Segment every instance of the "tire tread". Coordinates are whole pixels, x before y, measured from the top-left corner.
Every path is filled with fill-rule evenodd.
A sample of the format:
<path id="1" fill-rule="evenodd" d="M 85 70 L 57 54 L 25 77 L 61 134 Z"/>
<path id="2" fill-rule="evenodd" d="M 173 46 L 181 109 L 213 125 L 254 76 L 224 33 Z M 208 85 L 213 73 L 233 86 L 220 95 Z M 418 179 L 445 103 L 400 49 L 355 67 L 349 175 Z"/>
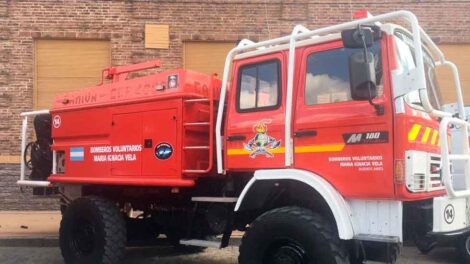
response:
<path id="1" fill-rule="evenodd" d="M 290 220 L 294 219 L 307 225 L 316 230 L 321 237 L 325 244 L 324 245 L 331 253 L 337 264 L 348 264 L 349 262 L 348 254 L 332 225 L 327 223 L 322 216 L 308 209 L 294 206 L 290 206 L 273 209 L 266 212 L 257 218 L 247 229 L 244 235 L 243 235 L 241 244 L 238 251 L 240 252 L 238 260 L 241 264 L 249 263 L 249 254 L 247 254 L 251 249 L 244 245 L 251 234 L 251 230 L 255 229 L 263 225 L 266 220 L 274 218 L 277 219 L 285 219 Z"/>

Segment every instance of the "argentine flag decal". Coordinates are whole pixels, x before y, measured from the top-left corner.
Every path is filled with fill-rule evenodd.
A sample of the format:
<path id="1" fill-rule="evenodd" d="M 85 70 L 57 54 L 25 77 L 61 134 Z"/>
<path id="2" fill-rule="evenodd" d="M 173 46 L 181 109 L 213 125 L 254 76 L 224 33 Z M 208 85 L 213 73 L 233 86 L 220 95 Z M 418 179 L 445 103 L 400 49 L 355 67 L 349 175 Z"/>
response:
<path id="1" fill-rule="evenodd" d="M 84 159 L 84 148 L 82 147 L 74 147 L 70 148 L 70 160 L 73 161 L 83 161 Z"/>

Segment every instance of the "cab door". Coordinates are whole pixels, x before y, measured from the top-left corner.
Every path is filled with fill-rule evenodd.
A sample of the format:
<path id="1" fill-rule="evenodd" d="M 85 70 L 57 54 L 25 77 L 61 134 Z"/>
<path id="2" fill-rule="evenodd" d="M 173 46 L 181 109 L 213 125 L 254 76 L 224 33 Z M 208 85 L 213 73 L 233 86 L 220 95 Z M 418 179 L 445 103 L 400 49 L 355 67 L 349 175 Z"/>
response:
<path id="1" fill-rule="evenodd" d="M 343 48 L 341 41 L 337 41 L 306 48 L 303 52 L 299 78 L 294 128 L 294 167 L 311 171 L 325 178 L 346 197 L 390 198 L 394 195 L 393 174 L 393 113 L 390 98 L 389 76 L 386 70 L 387 59 L 384 46 L 386 41 L 376 42 L 369 50 L 373 53 L 376 62 L 377 96 L 372 102 L 383 106 L 383 113 L 378 113 L 374 107 L 367 101 L 356 101 L 351 99 L 348 59 L 351 54 L 363 51 L 359 49 Z"/>
<path id="2" fill-rule="evenodd" d="M 278 168 L 284 166 L 284 112 L 283 99 L 285 74 L 284 65 L 284 55 L 279 53 L 236 61 L 234 65 L 234 81 L 231 88 L 227 116 L 225 122 L 225 149 L 225 167 L 232 170 L 241 170 L 261 168 Z"/>

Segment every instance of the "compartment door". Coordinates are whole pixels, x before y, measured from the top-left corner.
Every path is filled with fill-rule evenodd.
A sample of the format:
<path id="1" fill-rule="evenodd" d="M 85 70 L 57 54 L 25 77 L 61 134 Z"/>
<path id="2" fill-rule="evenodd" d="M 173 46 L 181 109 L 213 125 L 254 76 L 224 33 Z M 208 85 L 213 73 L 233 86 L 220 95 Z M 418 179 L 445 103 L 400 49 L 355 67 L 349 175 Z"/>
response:
<path id="1" fill-rule="evenodd" d="M 139 176 L 141 173 L 141 166 L 142 130 L 142 117 L 141 113 L 128 113 L 126 114 L 118 114 L 113 116 L 112 134 L 111 139 L 112 144 L 111 146 L 112 150 L 110 153 L 106 153 L 106 159 L 109 164 L 111 164 L 111 174 L 117 176 Z"/>
<path id="2" fill-rule="evenodd" d="M 177 109 L 165 109 L 163 110 L 157 110 L 143 113 L 143 137 L 142 142 L 143 146 L 142 171 L 142 175 L 153 176 L 162 176 L 171 178 L 179 176 L 180 168 L 180 158 L 179 147 L 177 141 Z"/>

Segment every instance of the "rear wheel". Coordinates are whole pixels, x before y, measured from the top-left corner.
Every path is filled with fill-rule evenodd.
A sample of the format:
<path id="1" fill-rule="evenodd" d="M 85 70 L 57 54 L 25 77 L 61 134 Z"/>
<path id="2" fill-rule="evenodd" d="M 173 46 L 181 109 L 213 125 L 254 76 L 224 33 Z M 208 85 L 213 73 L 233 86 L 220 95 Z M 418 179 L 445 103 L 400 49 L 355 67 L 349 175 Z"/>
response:
<path id="1" fill-rule="evenodd" d="M 68 206 L 63 216 L 60 227 L 60 246 L 62 254 L 66 263 L 101 263 L 106 264 L 119 263 L 122 259 L 124 255 L 126 242 L 126 229 L 125 222 L 117 206 L 111 202 L 102 198 L 96 197 L 83 197 L 75 200 Z"/>
<path id="2" fill-rule="evenodd" d="M 343 244 L 334 230 L 321 216 L 307 209 L 296 207 L 282 207 L 266 212 L 254 221 L 245 233 L 240 247 L 239 264 L 246 264 L 336 264 L 349 263 L 347 252 Z"/>

